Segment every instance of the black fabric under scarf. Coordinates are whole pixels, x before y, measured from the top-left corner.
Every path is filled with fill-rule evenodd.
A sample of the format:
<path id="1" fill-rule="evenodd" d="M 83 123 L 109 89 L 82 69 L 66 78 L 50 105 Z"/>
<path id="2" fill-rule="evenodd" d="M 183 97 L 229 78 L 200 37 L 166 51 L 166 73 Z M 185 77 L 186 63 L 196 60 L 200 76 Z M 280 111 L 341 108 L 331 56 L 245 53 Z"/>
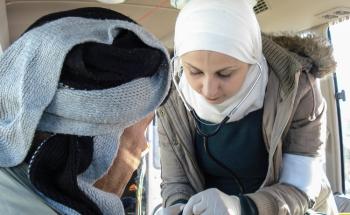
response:
<path id="1" fill-rule="evenodd" d="M 92 161 L 93 147 L 92 137 L 81 137 L 70 135 L 56 134 L 44 141 L 32 147 L 33 151 L 28 155 L 27 160 L 29 164 L 29 177 L 34 187 L 47 197 L 53 200 L 71 208 L 82 214 L 102 214 L 100 210 L 93 201 L 88 198 L 80 189 L 77 182 L 77 176 L 86 170 Z"/>
<path id="2" fill-rule="evenodd" d="M 111 45 L 93 42 L 89 42 L 77 45 L 68 53 L 64 62 L 60 78 L 60 82 L 71 88 L 82 90 L 91 90 L 112 88 L 131 81 L 138 78 L 146 77 L 150 77 L 157 73 L 160 65 L 166 57 L 163 52 L 159 50 L 144 44 L 140 38 L 131 31 L 125 29 L 120 31 Z M 106 19 L 125 21 L 135 23 L 132 19 L 112 10 L 101 8 L 81 8 L 78 9 L 50 14 L 39 19 L 25 31 L 28 31 L 52 21 L 66 17 L 78 17 L 103 20 Z"/>

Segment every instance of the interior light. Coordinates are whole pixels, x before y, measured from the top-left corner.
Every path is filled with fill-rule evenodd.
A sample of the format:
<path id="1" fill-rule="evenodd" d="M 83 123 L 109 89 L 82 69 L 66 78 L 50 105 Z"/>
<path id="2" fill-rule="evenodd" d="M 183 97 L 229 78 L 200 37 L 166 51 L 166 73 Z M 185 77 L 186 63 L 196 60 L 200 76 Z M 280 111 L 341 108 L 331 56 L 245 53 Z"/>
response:
<path id="1" fill-rule="evenodd" d="M 123 3 L 126 1 L 124 0 L 96 0 L 99 2 L 107 4 L 118 4 Z"/>
<path id="2" fill-rule="evenodd" d="M 182 9 L 185 5 L 186 4 L 191 0 L 170 0 L 170 2 L 173 7 L 178 9 Z"/>
<path id="3" fill-rule="evenodd" d="M 191 0 L 170 0 L 171 5 L 175 8 L 180 9 L 181 9 Z M 258 0 L 248 0 L 249 5 L 253 8 L 257 3 Z"/>

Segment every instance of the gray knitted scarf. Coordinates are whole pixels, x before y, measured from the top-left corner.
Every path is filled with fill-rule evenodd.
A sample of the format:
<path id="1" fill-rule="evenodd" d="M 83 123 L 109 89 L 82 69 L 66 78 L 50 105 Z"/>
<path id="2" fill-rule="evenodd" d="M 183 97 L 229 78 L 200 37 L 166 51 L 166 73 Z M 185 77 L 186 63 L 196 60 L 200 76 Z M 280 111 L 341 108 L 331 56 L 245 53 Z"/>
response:
<path id="1" fill-rule="evenodd" d="M 121 202 L 117 196 L 97 189 L 91 185 L 106 172 L 110 166 L 117 153 L 120 137 L 124 129 L 144 117 L 158 107 L 164 99 L 170 87 L 169 58 L 166 50 L 160 42 L 153 36 L 136 24 L 119 20 L 100 20 L 72 17 L 68 17 L 57 20 L 36 28 L 26 33 L 4 52 L 0 59 L 0 167 L 11 167 L 22 163 L 28 152 L 36 129 L 49 132 L 67 134 L 87 136 L 94 136 L 94 144 L 93 161 L 87 170 L 77 178 L 80 187 L 100 208 L 103 214 L 124 214 Z M 58 83 L 64 59 L 73 46 L 86 42 L 94 42 L 111 44 L 121 28 L 133 31 L 146 45 L 162 50 L 167 57 L 161 65 L 158 72 L 151 77 L 137 79 L 114 88 L 88 91 L 71 89 L 60 86 Z M 48 203 L 63 213 L 73 214 L 75 212 L 70 209 L 47 198 Z"/>

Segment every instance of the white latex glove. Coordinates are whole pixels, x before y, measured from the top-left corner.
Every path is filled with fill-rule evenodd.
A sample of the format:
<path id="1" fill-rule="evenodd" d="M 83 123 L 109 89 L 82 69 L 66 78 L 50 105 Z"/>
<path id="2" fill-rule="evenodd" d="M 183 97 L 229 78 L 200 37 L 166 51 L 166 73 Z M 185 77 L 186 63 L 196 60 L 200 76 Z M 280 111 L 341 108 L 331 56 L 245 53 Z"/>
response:
<path id="1" fill-rule="evenodd" d="M 211 188 L 196 194 L 190 198 L 183 211 L 183 215 L 211 215 L 215 214 L 226 215 L 241 215 L 241 207 L 239 198 L 235 196 L 230 196 L 222 192 L 215 188 Z"/>
<path id="2" fill-rule="evenodd" d="M 186 204 L 178 203 L 176 204 L 175 204 L 166 208 L 163 208 L 158 211 L 157 212 L 155 215 L 178 215 L 183 209 L 185 205 Z"/>

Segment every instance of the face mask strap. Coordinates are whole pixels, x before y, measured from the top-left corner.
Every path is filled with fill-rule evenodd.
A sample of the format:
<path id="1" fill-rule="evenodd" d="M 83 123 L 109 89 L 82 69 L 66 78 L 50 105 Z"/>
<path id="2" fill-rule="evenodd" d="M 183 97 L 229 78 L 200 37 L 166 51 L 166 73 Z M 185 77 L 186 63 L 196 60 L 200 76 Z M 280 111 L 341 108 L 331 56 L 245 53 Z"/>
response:
<path id="1" fill-rule="evenodd" d="M 179 72 L 178 70 L 182 70 L 181 68 L 179 69 L 179 65 L 174 65 L 178 62 L 175 61 L 179 60 L 179 57 L 175 55 L 174 56 L 171 61 L 172 71 L 172 80 L 177 91 L 180 97 L 183 102 L 186 109 L 190 112 L 194 111 L 194 109 L 189 105 L 185 99 L 183 94 L 182 93 L 178 84 L 178 82 L 177 77 L 180 81 L 180 77 Z"/>
<path id="2" fill-rule="evenodd" d="M 262 66 L 258 63 L 256 63 L 259 68 L 259 72 L 257 76 L 255 81 L 250 86 L 250 90 L 248 92 L 240 101 L 231 111 L 228 115 L 229 117 L 233 115 L 241 105 L 249 96 L 252 92 L 253 90 L 256 86 L 262 75 Z"/>

